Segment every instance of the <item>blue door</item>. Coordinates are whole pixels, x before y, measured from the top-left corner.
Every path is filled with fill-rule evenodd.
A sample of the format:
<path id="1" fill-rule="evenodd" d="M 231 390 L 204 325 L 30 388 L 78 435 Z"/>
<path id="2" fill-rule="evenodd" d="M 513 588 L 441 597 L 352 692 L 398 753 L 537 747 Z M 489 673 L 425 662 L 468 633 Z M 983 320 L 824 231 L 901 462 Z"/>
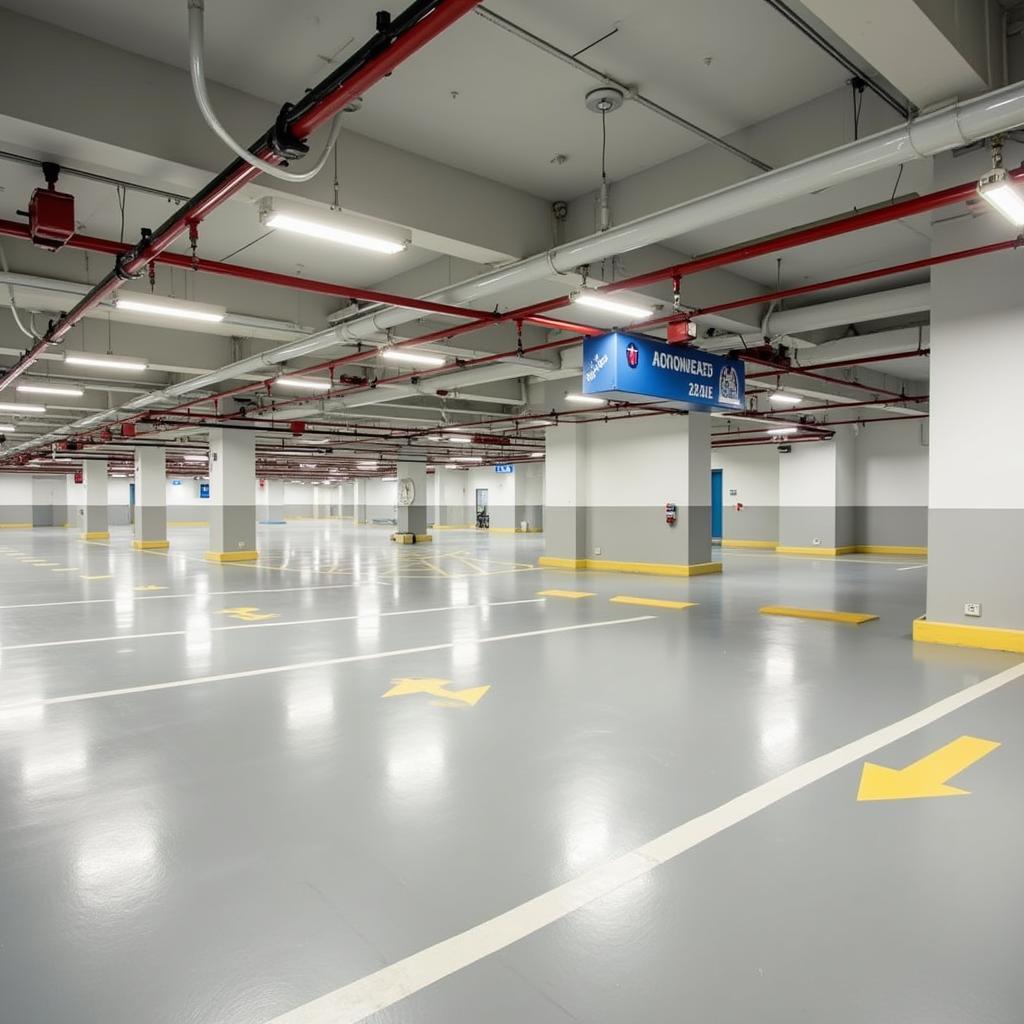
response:
<path id="1" fill-rule="evenodd" d="M 136 503 L 135 499 L 136 495 L 136 484 L 133 482 L 129 484 L 129 524 L 135 524 L 135 507 Z"/>
<path id="2" fill-rule="evenodd" d="M 722 539 L 723 512 L 723 502 L 722 469 L 712 469 L 711 474 L 711 495 L 712 539 Z"/>

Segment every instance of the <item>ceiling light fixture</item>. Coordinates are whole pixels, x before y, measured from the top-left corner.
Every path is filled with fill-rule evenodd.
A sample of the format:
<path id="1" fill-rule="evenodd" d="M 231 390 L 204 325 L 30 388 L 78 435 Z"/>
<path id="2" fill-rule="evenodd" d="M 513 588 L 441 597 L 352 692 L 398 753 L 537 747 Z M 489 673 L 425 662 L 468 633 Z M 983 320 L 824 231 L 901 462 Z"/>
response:
<path id="1" fill-rule="evenodd" d="M 452 460 L 455 462 L 462 463 L 479 463 L 483 461 L 482 457 L 456 457 Z"/>
<path id="2" fill-rule="evenodd" d="M 208 460 L 206 455 L 192 454 L 187 454 L 183 456 L 184 461 L 196 463 L 204 463 Z"/>
<path id="3" fill-rule="evenodd" d="M 574 304 L 640 320 L 651 317 L 655 311 L 653 307 L 627 301 L 607 298 L 592 289 L 583 288 L 569 296 Z"/>
<path id="4" fill-rule="evenodd" d="M 259 203 L 259 219 L 264 226 L 303 235 L 321 240 L 387 255 L 395 255 L 408 248 L 412 240 L 409 231 L 366 218 L 344 214 L 334 210 L 326 210 L 302 204 L 288 203 L 268 196 Z"/>
<path id="5" fill-rule="evenodd" d="M 1004 168 L 998 165 L 980 179 L 977 189 L 979 196 L 987 202 L 1015 226 L 1024 226 L 1024 197 Z"/>
<path id="6" fill-rule="evenodd" d="M 226 318 L 227 309 L 223 307 L 158 296 L 131 294 L 125 293 L 115 299 L 115 307 L 118 311 L 133 312 L 162 317 L 217 323 L 221 322 Z"/>
<path id="7" fill-rule="evenodd" d="M 29 415 L 34 414 L 46 414 L 46 407 L 41 405 L 20 404 L 10 403 L 0 403 L 0 411 L 9 412 L 15 414 Z"/>
<path id="8" fill-rule="evenodd" d="M 533 452 L 529 454 L 531 458 L 543 458 L 545 454 L 544 452 Z"/>
<path id="9" fill-rule="evenodd" d="M 781 392 L 777 392 L 769 396 L 769 401 L 776 404 L 785 405 L 795 405 L 801 403 L 803 399 L 799 396 L 787 394 Z"/>
<path id="10" fill-rule="evenodd" d="M 272 382 L 276 385 L 280 385 L 303 390 L 308 390 L 321 392 L 330 390 L 331 386 L 330 382 L 298 377 L 278 377 Z"/>
<path id="11" fill-rule="evenodd" d="M 446 360 L 438 356 L 412 352 L 408 350 L 399 348 L 389 348 L 381 351 L 382 358 L 395 362 L 427 366 L 443 366 Z"/>
<path id="12" fill-rule="evenodd" d="M 74 397 L 82 397 L 84 394 L 83 390 L 75 388 L 43 385 L 20 384 L 16 386 L 16 391 L 20 393 L 27 393 Z"/>
<path id="13" fill-rule="evenodd" d="M 68 352 L 65 356 L 64 362 L 68 364 L 86 366 L 112 370 L 122 370 L 136 372 L 144 371 L 149 367 L 146 362 L 118 356 L 100 354 Z"/>
<path id="14" fill-rule="evenodd" d="M 771 428 L 766 432 L 771 435 L 786 435 L 796 433 L 800 428 L 796 426 L 783 427 Z"/>
<path id="15" fill-rule="evenodd" d="M 578 404 L 602 405 L 606 404 L 606 400 L 595 396 L 580 394 L 565 394 L 565 401 Z"/>
<path id="16" fill-rule="evenodd" d="M 17 432 L 13 424 L 0 424 L 0 432 L 5 433 L 13 433 Z"/>

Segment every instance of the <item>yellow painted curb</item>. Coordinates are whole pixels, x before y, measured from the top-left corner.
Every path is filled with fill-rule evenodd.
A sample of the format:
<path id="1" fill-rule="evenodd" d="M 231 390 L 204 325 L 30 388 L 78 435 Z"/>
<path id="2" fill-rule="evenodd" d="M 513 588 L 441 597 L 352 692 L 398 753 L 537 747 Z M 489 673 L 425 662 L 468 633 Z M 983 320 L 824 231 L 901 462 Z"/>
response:
<path id="1" fill-rule="evenodd" d="M 1024 654 L 1024 630 L 975 626 L 962 624 L 935 622 L 920 618 L 913 622 L 913 641 L 991 650 Z"/>
<path id="2" fill-rule="evenodd" d="M 709 574 L 720 574 L 723 570 L 722 563 L 718 562 L 698 563 L 693 565 L 633 562 L 587 559 L 567 559 L 548 556 L 543 556 L 538 559 L 538 565 L 555 568 L 574 569 L 685 577 Z"/>
<path id="3" fill-rule="evenodd" d="M 928 553 L 928 548 L 923 546 L 891 546 L 869 545 L 859 545 L 855 548 L 856 553 L 886 555 L 902 555 L 926 557 Z"/>
<path id="4" fill-rule="evenodd" d="M 777 548 L 777 541 L 763 540 L 753 540 L 721 539 L 721 546 L 724 548 L 745 548 L 768 549 L 773 550 Z"/>
<path id="5" fill-rule="evenodd" d="M 109 540 L 109 531 L 93 531 L 80 534 L 80 539 L 88 541 Z"/>
<path id="6" fill-rule="evenodd" d="M 403 544 L 422 543 L 430 543 L 433 539 L 430 534 L 416 535 L 409 533 L 396 533 L 391 535 L 390 540 Z"/>
<path id="7" fill-rule="evenodd" d="M 16 529 L 33 528 L 33 523 L 0 523 L 0 529 Z"/>
<path id="8" fill-rule="evenodd" d="M 586 559 L 570 559 L 551 556 L 541 556 L 538 560 L 539 565 L 553 568 L 572 569 L 582 569 L 586 568 Z"/>
<path id="9" fill-rule="evenodd" d="M 858 625 L 878 619 L 877 615 L 872 614 L 810 609 L 771 605 L 762 607 L 758 610 L 763 614 L 831 621 Z"/>
<path id="10" fill-rule="evenodd" d="M 855 546 L 845 546 L 832 548 L 816 547 L 806 547 L 776 546 L 776 552 L 782 554 L 823 556 L 828 557 L 835 557 L 847 554 L 856 553 L 857 549 Z"/>
<path id="11" fill-rule="evenodd" d="M 168 527 L 205 527 L 209 525 L 208 521 L 168 521 Z"/>
<path id="12" fill-rule="evenodd" d="M 572 599 L 577 599 L 595 596 L 595 593 L 552 589 L 537 592 L 537 596 L 550 597 L 556 597 Z"/>
<path id="13" fill-rule="evenodd" d="M 132 547 L 139 550 L 162 549 L 167 549 L 169 546 L 169 541 L 165 540 L 133 540 Z"/>
<path id="14" fill-rule="evenodd" d="M 254 550 L 242 550 L 238 551 L 219 552 L 207 551 L 205 555 L 206 560 L 219 563 L 226 562 L 250 561 L 258 559 L 258 552 Z"/>
<path id="15" fill-rule="evenodd" d="M 696 606 L 696 602 L 686 602 L 618 595 L 610 599 L 610 603 L 617 603 L 631 605 L 647 606 L 659 608 L 672 609 L 684 609 Z"/>

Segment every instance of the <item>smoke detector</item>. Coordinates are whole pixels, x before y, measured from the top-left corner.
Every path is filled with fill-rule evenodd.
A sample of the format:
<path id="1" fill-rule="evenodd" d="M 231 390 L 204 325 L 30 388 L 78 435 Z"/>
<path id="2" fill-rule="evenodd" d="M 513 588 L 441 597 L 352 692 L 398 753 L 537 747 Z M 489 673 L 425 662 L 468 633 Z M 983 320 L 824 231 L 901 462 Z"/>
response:
<path id="1" fill-rule="evenodd" d="M 603 86 L 590 91 L 585 95 L 585 106 L 592 112 L 606 114 L 619 109 L 624 104 L 625 96 L 622 90 L 609 86 Z"/>

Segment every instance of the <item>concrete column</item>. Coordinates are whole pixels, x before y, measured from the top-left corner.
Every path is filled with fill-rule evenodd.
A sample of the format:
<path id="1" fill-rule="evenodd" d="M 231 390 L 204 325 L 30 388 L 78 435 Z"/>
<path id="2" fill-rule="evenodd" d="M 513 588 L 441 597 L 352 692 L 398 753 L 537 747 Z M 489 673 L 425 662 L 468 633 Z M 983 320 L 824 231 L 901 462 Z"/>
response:
<path id="1" fill-rule="evenodd" d="M 277 479 L 265 479 L 262 487 L 257 490 L 257 510 L 260 523 L 264 522 L 278 524 L 284 521 L 285 502 L 284 497 L 285 481 Z"/>
<path id="2" fill-rule="evenodd" d="M 108 460 L 86 459 L 83 464 L 84 503 L 79 510 L 82 529 L 81 538 L 87 540 L 109 540 L 108 489 Z"/>
<path id="3" fill-rule="evenodd" d="M 710 418 L 696 412 L 688 416 L 587 424 L 566 424 L 548 428 L 544 512 L 545 552 L 540 564 L 574 568 L 597 568 L 683 576 L 721 572 L 721 564 L 711 560 L 710 483 Z M 674 526 L 665 522 L 665 504 L 675 503 L 679 513 Z"/>
<path id="4" fill-rule="evenodd" d="M 1024 369 L 1024 301 L 1018 253 L 997 253 L 932 269 L 928 550 L 926 618 L 914 623 L 914 639 L 919 640 L 1024 653 L 1024 450 L 1020 443 L 1020 383 Z M 932 255 L 1013 237 L 1014 229 L 996 212 L 976 217 L 934 218 Z M 936 159 L 935 188 L 978 175 L 988 168 L 985 152 L 963 159 Z M 1024 147 L 1006 144 L 1005 165 L 1018 166 Z"/>
<path id="5" fill-rule="evenodd" d="M 210 548 L 205 556 L 212 561 L 240 561 L 256 559 L 256 524 L 254 487 L 255 475 L 255 433 L 250 431 L 216 428 L 209 431 L 210 457 Z"/>
<path id="6" fill-rule="evenodd" d="M 135 449 L 135 505 L 133 546 L 138 549 L 166 549 L 169 545 L 167 537 L 166 486 L 167 488 L 165 449 L 153 447 Z"/>
<path id="7" fill-rule="evenodd" d="M 795 554 L 841 555 L 855 551 L 855 455 L 853 434 L 848 428 L 840 426 L 832 440 L 794 444 L 791 452 L 779 454 L 779 552 Z"/>
<path id="8" fill-rule="evenodd" d="M 353 481 L 353 521 L 355 525 L 365 525 L 367 522 L 367 479 L 361 478 Z"/>
<path id="9" fill-rule="evenodd" d="M 544 486 L 544 466 L 538 463 L 522 462 L 516 464 L 513 476 L 515 501 L 514 518 L 515 529 L 520 532 L 541 532 L 543 524 Z"/>
<path id="10" fill-rule="evenodd" d="M 425 458 L 407 451 L 399 454 L 396 465 L 398 482 L 397 527 L 394 539 L 407 543 L 432 541 L 432 537 L 427 531 L 427 518 L 428 504 L 426 463 Z M 403 491 L 411 492 L 411 503 L 407 504 L 403 503 Z"/>

